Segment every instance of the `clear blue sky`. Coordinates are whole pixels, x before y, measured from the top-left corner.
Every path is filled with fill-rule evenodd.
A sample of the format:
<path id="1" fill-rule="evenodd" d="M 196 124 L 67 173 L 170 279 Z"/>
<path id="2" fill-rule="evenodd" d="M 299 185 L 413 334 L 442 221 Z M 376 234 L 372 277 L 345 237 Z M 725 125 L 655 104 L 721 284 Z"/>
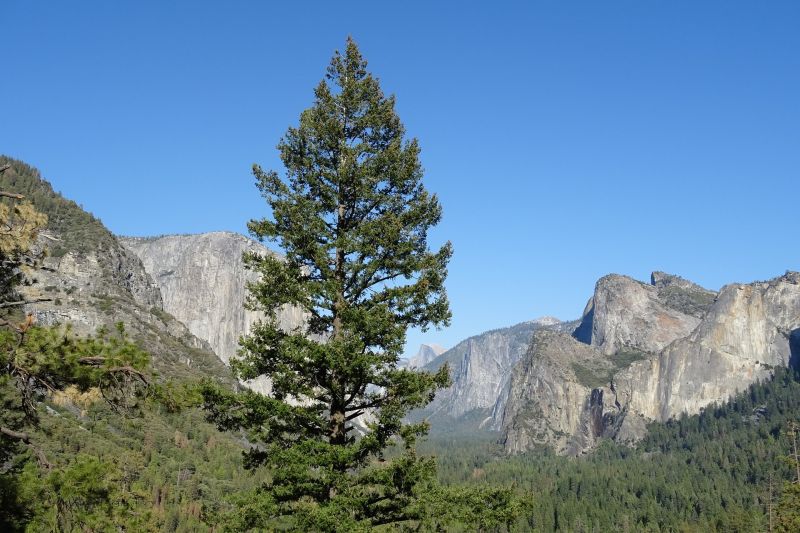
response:
<path id="1" fill-rule="evenodd" d="M 727 282 L 769 278 L 800 267 L 798 216 L 800 192 L 800 2 L 624 1 L 492 3 L 438 2 L 39 2 L 6 0 L 0 5 L 2 70 L 0 86 L 0 151 L 36 165 L 56 188 L 95 214 L 115 233 L 137 235 L 222 230 L 245 231 L 245 221 L 267 212 L 248 171 L 253 162 L 280 169 L 274 145 L 312 100 L 312 88 L 321 78 L 332 53 L 351 33 L 387 92 L 397 94 L 400 117 L 422 144 L 427 186 L 441 196 L 445 215 L 433 241 L 452 240 L 455 248 L 448 284 L 454 317 L 449 330 L 408 336 L 410 352 L 424 339 L 448 346 L 469 335 L 547 314 L 567 319 L 578 316 L 598 277 L 614 271 L 646 280 L 652 269 L 672 271 L 715 289 Z"/>

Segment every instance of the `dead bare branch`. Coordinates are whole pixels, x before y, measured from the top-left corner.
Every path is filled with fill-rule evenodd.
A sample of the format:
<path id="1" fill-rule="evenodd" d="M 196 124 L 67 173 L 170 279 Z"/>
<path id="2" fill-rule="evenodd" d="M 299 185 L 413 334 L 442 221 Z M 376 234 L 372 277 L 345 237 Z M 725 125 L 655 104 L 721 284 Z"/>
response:
<path id="1" fill-rule="evenodd" d="M 0 197 L 5 197 L 20 200 L 25 198 L 24 195 L 19 194 L 5 191 L 0 191 Z"/>
<path id="2" fill-rule="evenodd" d="M 24 300 L 9 302 L 4 302 L 0 303 L 0 308 L 4 308 L 9 307 L 25 305 L 34 303 L 47 302 L 52 301 L 52 298 L 37 298 L 30 300 Z"/>
<path id="3" fill-rule="evenodd" d="M 123 366 L 121 367 L 114 367 L 107 369 L 107 372 L 114 374 L 118 373 L 121 374 L 138 377 L 145 385 L 149 384 L 147 377 L 141 372 L 130 366 Z"/>
<path id="4" fill-rule="evenodd" d="M 89 356 L 78 359 L 78 363 L 90 366 L 102 366 L 105 362 L 107 358 L 100 356 Z"/>
<path id="5" fill-rule="evenodd" d="M 15 440 L 17 440 L 25 443 L 29 443 L 30 439 L 28 434 L 23 432 L 19 432 L 3 426 L 0 426 L 0 433 Z"/>

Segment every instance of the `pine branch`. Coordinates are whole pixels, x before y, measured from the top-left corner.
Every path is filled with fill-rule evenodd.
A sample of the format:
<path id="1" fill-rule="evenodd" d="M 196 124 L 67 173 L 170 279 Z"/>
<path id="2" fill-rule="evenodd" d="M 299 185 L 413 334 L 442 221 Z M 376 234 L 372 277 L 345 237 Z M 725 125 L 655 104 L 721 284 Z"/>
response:
<path id="1" fill-rule="evenodd" d="M 37 457 L 37 461 L 41 467 L 47 470 L 52 469 L 53 465 L 47 460 L 46 456 L 42 450 L 32 444 L 30 440 L 30 436 L 24 432 L 20 432 L 1 426 L 0 427 L 0 434 L 4 435 L 14 440 L 24 443 Z"/>
<path id="2" fill-rule="evenodd" d="M 107 369 L 107 372 L 112 373 L 120 373 L 125 375 L 138 377 L 145 385 L 149 384 L 147 377 L 141 372 L 130 366 L 123 366 L 121 367 L 114 367 Z"/>
<path id="3" fill-rule="evenodd" d="M 77 360 L 80 363 L 89 366 L 102 366 L 105 362 L 107 358 L 100 356 L 86 356 L 88 357 L 83 357 Z"/>
<path id="4" fill-rule="evenodd" d="M 348 415 L 345 419 L 345 421 L 350 421 L 364 414 L 364 410 L 358 410 Z"/>
<path id="5" fill-rule="evenodd" d="M 123 374 L 136 377 L 141 380 L 144 384 L 150 384 L 145 374 L 129 365 L 114 367 L 104 369 L 109 373 Z M 83 365 L 97 367 L 101 367 L 106 363 L 107 358 L 100 356 L 87 356 L 78 359 L 78 363 Z"/>
<path id="6" fill-rule="evenodd" d="M 20 441 L 26 443 L 26 444 L 30 442 L 29 436 L 27 433 L 15 431 L 11 429 L 7 428 L 3 426 L 0 426 L 0 433 L 12 439 Z"/>

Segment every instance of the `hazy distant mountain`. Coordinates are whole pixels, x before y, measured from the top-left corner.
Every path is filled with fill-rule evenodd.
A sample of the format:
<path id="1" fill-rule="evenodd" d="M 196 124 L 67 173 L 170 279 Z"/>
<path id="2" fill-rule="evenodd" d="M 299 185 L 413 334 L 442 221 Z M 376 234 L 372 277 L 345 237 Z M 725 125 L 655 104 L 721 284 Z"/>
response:
<path id="1" fill-rule="evenodd" d="M 422 368 L 428 364 L 441 354 L 446 351 L 444 348 L 437 344 L 421 344 L 419 349 L 416 355 L 408 360 L 407 365 L 414 368 Z"/>

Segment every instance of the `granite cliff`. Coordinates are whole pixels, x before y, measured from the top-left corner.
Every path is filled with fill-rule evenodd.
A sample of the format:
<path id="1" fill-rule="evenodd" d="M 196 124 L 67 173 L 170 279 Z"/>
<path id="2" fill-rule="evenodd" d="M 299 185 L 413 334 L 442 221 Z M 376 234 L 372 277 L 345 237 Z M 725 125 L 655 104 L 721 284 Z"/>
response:
<path id="1" fill-rule="evenodd" d="M 581 324 L 576 331 L 576 338 L 597 348 L 607 356 L 624 349 L 633 349 L 654 353 L 659 351 L 675 340 L 689 334 L 700 322 L 699 318 L 670 304 L 662 291 L 654 285 L 648 285 L 626 276 L 612 274 L 602 278 L 597 282 L 595 292 L 584 313 Z"/>
<path id="2" fill-rule="evenodd" d="M 524 451 L 539 445 L 551 446 L 562 454 L 577 454 L 589 451 L 602 436 L 630 443 L 644 436 L 647 421 L 664 421 L 684 413 L 695 413 L 712 403 L 721 402 L 756 381 L 767 377 L 775 366 L 793 364 L 800 355 L 800 273 L 790 272 L 771 281 L 729 285 L 716 294 L 680 278 L 657 272 L 652 275 L 650 286 L 623 276 L 611 275 L 598 280 L 594 294 L 573 337 L 561 333 L 537 334 L 521 363 L 515 369 L 510 384 L 512 393 L 502 419 L 505 448 L 510 453 Z"/>
<path id="3" fill-rule="evenodd" d="M 446 426 L 461 425 L 468 429 L 481 429 L 496 430 L 500 428 L 501 418 L 507 401 L 512 370 L 526 352 L 535 331 L 542 329 L 569 330 L 574 328 L 575 323 L 564 323 L 551 317 L 545 317 L 540 319 L 524 322 L 510 327 L 493 330 L 466 339 L 427 364 L 426 370 L 434 370 L 446 363 L 450 366 L 453 385 L 438 393 L 434 401 L 424 411 L 425 415 L 436 417 L 437 423 Z"/>
<path id="4" fill-rule="evenodd" d="M 149 238 L 120 237 L 122 244 L 139 258 L 161 292 L 165 310 L 185 324 L 194 335 L 208 342 L 222 361 L 226 363 L 237 354 L 239 337 L 249 333 L 253 323 L 263 318 L 264 314 L 244 308 L 248 282 L 256 281 L 257 274 L 246 269 L 242 257 L 245 252 L 255 252 L 261 254 L 275 254 L 256 241 L 232 232 L 212 232 L 193 235 L 173 235 Z M 282 328 L 292 329 L 302 324 L 302 314 L 298 309 L 287 308 L 278 314 L 278 321 Z"/>
<path id="5" fill-rule="evenodd" d="M 800 273 L 790 272 L 771 281 L 728 285 L 722 288 L 714 304 L 696 329 L 689 335 L 669 345 L 657 355 L 635 363 L 615 378 L 616 394 L 622 406 L 628 410 L 630 415 L 663 421 L 685 412 L 694 413 L 711 403 L 724 401 L 735 392 L 743 390 L 753 382 L 766 378 L 774 367 L 795 364 L 800 350 Z"/>
<path id="6" fill-rule="evenodd" d="M 139 258 L 159 289 L 164 302 L 164 309 L 186 325 L 193 335 L 207 342 L 220 359 L 226 364 L 237 354 L 239 337 L 249 334 L 254 322 L 263 319 L 263 313 L 247 309 L 244 305 L 248 294 L 247 283 L 257 280 L 257 274 L 245 268 L 243 253 L 275 254 L 256 241 L 232 232 L 212 232 L 193 235 L 175 235 L 147 238 L 119 237 L 124 246 Z M 302 312 L 295 308 L 286 308 L 277 315 L 279 325 L 288 330 L 303 326 Z M 246 383 L 250 388 L 265 393 L 270 391 L 269 381 L 263 377 Z"/>
<path id="7" fill-rule="evenodd" d="M 506 450 L 510 453 L 522 452 L 541 446 L 551 446 L 557 453 L 574 454 L 591 445 L 598 436 L 602 436 L 604 429 L 598 430 L 592 411 L 598 400 L 592 397 L 592 385 L 602 385 L 603 380 L 597 381 L 594 376 L 608 375 L 613 365 L 597 348 L 585 344 L 562 332 L 538 331 L 534 335 L 526 354 L 514 370 L 510 380 L 510 388 L 515 393 L 510 395 L 504 413 L 502 422 Z"/>

